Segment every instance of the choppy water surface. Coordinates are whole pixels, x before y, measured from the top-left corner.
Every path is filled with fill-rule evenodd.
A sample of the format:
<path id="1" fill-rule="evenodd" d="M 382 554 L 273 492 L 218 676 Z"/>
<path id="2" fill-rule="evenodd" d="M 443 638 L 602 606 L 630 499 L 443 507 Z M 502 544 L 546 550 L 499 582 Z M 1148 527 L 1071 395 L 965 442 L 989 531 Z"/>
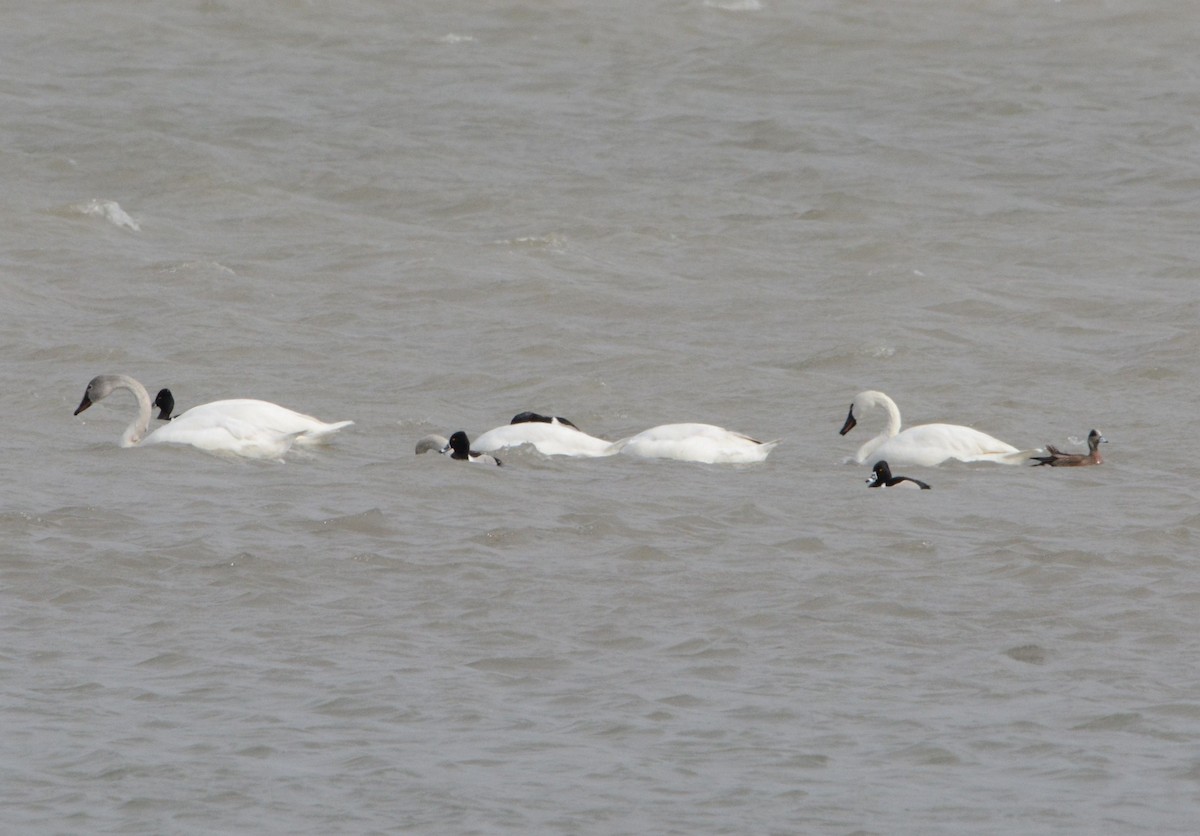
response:
<path id="1" fill-rule="evenodd" d="M 1192 833 L 1200 807 L 1198 513 L 1190 431 L 1197 413 L 1198 18 L 1185 3 L 540 3 L 103 3 L 14 6 L 5 13 L 0 148 L 4 463 L 0 697 L 3 821 L 9 833 Z M 172 447 L 118 448 L 133 402 L 116 397 L 73 419 L 85 383 L 105 371 L 173 387 L 181 408 L 223 397 L 260 397 L 353 426 L 333 446 L 276 463 L 233 461 Z M 762 465 L 721 466 L 629 459 L 571 460 L 511 451 L 497 470 L 412 453 L 425 433 L 482 432 L 529 408 L 568 416 L 591 433 L 615 440 L 661 422 L 706 421 L 783 442 Z M 1093 426 L 1109 437 L 1104 467 L 1072 470 L 958 464 L 914 471 L 933 491 L 867 491 L 867 468 L 844 462 L 880 425 L 871 415 L 847 438 L 836 435 L 853 394 L 869 387 L 890 393 L 908 422 L 968 423 L 1019 446 L 1079 444 Z"/>

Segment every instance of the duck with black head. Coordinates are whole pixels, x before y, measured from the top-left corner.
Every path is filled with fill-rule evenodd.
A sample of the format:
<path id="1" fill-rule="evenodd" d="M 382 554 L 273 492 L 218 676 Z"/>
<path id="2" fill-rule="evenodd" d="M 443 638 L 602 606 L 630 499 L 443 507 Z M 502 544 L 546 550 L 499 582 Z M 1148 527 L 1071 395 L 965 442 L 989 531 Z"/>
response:
<path id="1" fill-rule="evenodd" d="M 175 403 L 173 395 L 168 388 L 163 388 L 157 394 L 152 406 L 160 410 L 156 418 L 161 421 L 171 421 Z"/>
<path id="2" fill-rule="evenodd" d="M 472 451 L 468 435 L 463 431 L 457 431 L 451 435 L 446 446 L 441 452 L 445 453 L 449 451 L 452 459 L 468 461 L 474 463 L 481 463 L 499 466 L 503 463 L 497 458 L 487 453 Z"/>
<path id="3" fill-rule="evenodd" d="M 1046 448 L 1049 455 L 1045 456 L 1034 457 L 1035 466 L 1069 467 L 1099 465 L 1103 463 L 1103 459 L 1099 451 L 1099 444 L 1108 442 L 1097 429 L 1092 429 L 1089 433 L 1087 440 L 1089 453 L 1085 454 L 1079 453 L 1064 453 L 1054 446 L 1047 443 Z"/>
<path id="4" fill-rule="evenodd" d="M 901 487 L 927 490 L 932 489 L 930 485 L 914 478 L 903 476 L 894 476 L 887 461 L 881 460 L 874 465 L 872 476 L 867 479 L 868 486 L 872 488 L 884 488 Z"/>

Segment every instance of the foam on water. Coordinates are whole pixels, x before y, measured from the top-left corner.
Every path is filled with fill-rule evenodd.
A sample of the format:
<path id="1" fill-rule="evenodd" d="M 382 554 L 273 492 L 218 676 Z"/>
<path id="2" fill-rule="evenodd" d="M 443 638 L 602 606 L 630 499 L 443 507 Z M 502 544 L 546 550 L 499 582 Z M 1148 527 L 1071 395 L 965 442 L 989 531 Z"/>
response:
<path id="1" fill-rule="evenodd" d="M 129 215 L 124 211 L 116 201 L 95 198 L 82 203 L 75 204 L 71 207 L 74 211 L 87 216 L 98 217 L 118 227 L 129 229 L 133 231 L 140 231 L 140 225 Z"/>

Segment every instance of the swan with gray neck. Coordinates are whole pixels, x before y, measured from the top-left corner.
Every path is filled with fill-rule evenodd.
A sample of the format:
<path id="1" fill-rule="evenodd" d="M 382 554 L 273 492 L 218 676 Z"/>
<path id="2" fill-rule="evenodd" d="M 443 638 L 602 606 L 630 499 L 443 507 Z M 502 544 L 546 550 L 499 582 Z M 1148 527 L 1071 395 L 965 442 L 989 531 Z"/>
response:
<path id="1" fill-rule="evenodd" d="M 121 447 L 144 446 L 165 443 L 188 445 L 210 452 L 232 454 L 252 458 L 280 459 L 296 443 L 319 443 L 353 421 L 327 423 L 269 402 L 250 399 L 237 399 L 217 401 L 193 407 L 152 432 L 147 433 L 152 413 L 151 400 L 144 386 L 126 374 L 98 375 L 89 383 L 75 415 L 79 414 L 118 390 L 129 390 L 139 404 L 137 416 L 124 432 L 119 442 Z"/>

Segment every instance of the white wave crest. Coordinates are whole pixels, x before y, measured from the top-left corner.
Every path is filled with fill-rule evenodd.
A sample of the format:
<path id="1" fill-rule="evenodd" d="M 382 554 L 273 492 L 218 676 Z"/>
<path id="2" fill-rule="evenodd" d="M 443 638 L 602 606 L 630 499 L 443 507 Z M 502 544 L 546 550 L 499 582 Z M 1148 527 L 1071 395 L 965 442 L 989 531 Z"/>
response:
<path id="1" fill-rule="evenodd" d="M 118 227 L 128 228 L 133 231 L 140 231 L 140 226 L 131 216 L 124 211 L 116 201 L 95 198 L 89 201 L 71 206 L 72 209 L 88 216 L 100 217 Z"/>
<path id="2" fill-rule="evenodd" d="M 762 9 L 762 4 L 757 0 L 708 0 L 703 4 L 706 6 L 732 12 L 749 11 L 758 11 Z"/>

